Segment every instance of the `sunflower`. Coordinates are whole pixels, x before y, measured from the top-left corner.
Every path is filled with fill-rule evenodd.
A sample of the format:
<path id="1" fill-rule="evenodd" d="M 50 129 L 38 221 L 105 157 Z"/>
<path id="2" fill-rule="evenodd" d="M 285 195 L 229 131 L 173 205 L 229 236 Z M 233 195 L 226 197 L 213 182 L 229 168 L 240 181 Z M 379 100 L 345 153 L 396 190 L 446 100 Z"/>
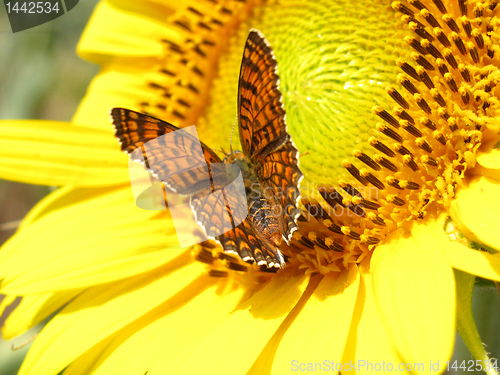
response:
<path id="1" fill-rule="evenodd" d="M 83 58 L 102 65 L 71 124 L 35 121 L 2 122 L 1 177 L 24 182 L 62 186 L 43 200 L 28 214 L 18 231 L 0 250 L 1 292 L 7 294 L 2 309 L 18 295 L 24 298 L 3 327 L 3 337 L 12 338 L 57 311 L 30 348 L 19 374 L 66 374 L 281 373 L 309 371 L 440 373 L 449 369 L 456 327 L 481 367 L 496 374 L 477 335 L 470 311 L 470 297 L 475 275 L 500 282 L 500 240 L 496 226 L 500 169 L 498 103 L 499 57 L 497 3 L 492 1 L 366 1 L 354 4 L 346 1 L 195 1 L 174 3 L 158 1 L 107 1 L 99 3 L 77 49 Z M 225 254 L 211 241 L 186 249 L 180 248 L 169 212 L 140 210 L 135 204 L 129 181 L 127 157 L 120 153 L 107 115 L 111 107 L 123 107 L 148 113 L 182 127 L 196 123 L 201 140 L 212 147 L 227 147 L 236 109 L 237 78 L 243 44 L 250 27 L 260 29 L 275 49 L 289 131 L 301 154 L 303 216 L 291 244 L 280 249 L 287 258 L 287 267 L 275 273 L 251 267 Z"/>

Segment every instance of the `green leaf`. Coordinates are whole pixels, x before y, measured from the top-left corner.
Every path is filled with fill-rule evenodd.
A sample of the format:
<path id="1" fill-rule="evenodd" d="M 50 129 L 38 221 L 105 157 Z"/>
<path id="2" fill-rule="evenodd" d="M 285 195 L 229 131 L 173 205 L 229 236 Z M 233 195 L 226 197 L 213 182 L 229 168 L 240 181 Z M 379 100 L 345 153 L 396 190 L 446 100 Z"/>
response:
<path id="1" fill-rule="evenodd" d="M 479 360 L 483 362 L 483 368 L 488 375 L 498 375 L 498 373 L 491 362 L 480 338 L 472 314 L 472 298 L 475 276 L 455 269 L 455 275 L 457 298 L 457 328 L 459 333 L 467 347 L 476 360 Z"/>

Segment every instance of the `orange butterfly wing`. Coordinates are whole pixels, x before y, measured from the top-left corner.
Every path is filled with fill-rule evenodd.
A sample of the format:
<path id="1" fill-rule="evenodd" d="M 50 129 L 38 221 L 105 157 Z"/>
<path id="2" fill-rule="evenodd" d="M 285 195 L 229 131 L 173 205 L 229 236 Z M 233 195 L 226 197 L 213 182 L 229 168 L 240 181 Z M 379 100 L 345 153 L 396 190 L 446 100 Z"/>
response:
<path id="1" fill-rule="evenodd" d="M 171 124 L 144 114 L 121 108 L 113 108 L 111 114 L 116 136 L 121 144 L 122 150 L 134 156 L 134 151 L 140 147 L 147 167 L 159 181 L 163 181 L 171 191 L 190 196 L 190 204 L 195 214 L 196 221 L 205 231 L 208 238 L 216 239 L 220 234 L 234 229 L 235 225 L 241 223 L 246 217 L 248 211 L 244 194 L 244 186 L 240 190 L 232 184 L 239 172 L 239 168 L 231 164 L 224 164 L 214 152 L 196 138 Z M 169 133 L 171 137 L 160 137 Z M 141 157 L 137 157 L 135 161 L 141 161 Z"/>
<path id="2" fill-rule="evenodd" d="M 258 266 L 265 265 L 270 268 L 274 267 L 279 268 L 284 267 L 284 260 L 282 254 L 270 244 L 263 246 L 262 239 L 258 237 L 248 219 L 247 219 L 236 227 L 220 236 L 218 240 L 226 252 L 233 253 L 239 256 L 243 261 L 252 263 L 254 261 Z"/>
<path id="3" fill-rule="evenodd" d="M 287 132 L 284 107 L 282 103 L 282 95 L 279 89 L 279 77 L 277 73 L 277 64 L 272 49 L 261 33 L 256 30 L 251 30 L 248 37 L 243 57 L 240 75 L 238 98 L 239 108 L 239 121 L 240 139 L 244 153 L 257 165 L 257 173 L 262 184 L 272 188 L 275 204 L 279 205 L 282 211 L 281 220 L 283 236 L 288 243 L 297 227 L 296 221 L 301 212 L 297 207 L 300 194 L 299 185 L 303 176 L 298 165 L 298 151 Z"/>
<path id="4" fill-rule="evenodd" d="M 290 138 L 286 130 L 285 113 L 282 103 L 282 95 L 278 88 L 279 80 L 277 73 L 277 63 L 271 47 L 262 34 L 253 28 L 250 32 L 246 42 L 240 72 L 238 92 L 238 114 L 240 141 L 244 154 L 256 163 L 272 152 L 280 147 Z"/>
<path id="5" fill-rule="evenodd" d="M 120 108 L 113 108 L 111 112 L 112 121 L 115 128 L 115 135 L 120 142 L 122 151 L 132 154 L 134 161 L 142 161 L 134 152 L 137 148 L 142 147 L 142 155 L 147 167 L 158 180 L 162 181 L 174 192 L 185 195 L 189 195 L 198 192 L 206 192 L 213 191 L 211 179 L 223 182 L 224 180 L 220 175 L 217 179 L 211 172 L 211 163 L 222 163 L 221 159 L 207 146 L 185 131 L 171 124 L 147 115 L 126 109 Z M 168 133 L 170 137 L 160 137 Z"/>
<path id="6" fill-rule="evenodd" d="M 225 233 L 231 230 L 245 220 L 248 214 L 248 210 L 243 179 L 239 176 L 239 180 L 236 179 L 241 172 L 239 168 L 233 164 L 216 164 L 211 166 L 212 175 L 216 175 L 213 182 L 215 189 L 211 194 L 196 194 L 190 199 L 191 206 L 195 213 L 198 224 L 202 227 L 209 238 L 216 239 L 220 235 Z M 217 181 L 218 176 L 222 176 L 221 181 Z"/>
<path id="7" fill-rule="evenodd" d="M 257 167 L 256 171 L 261 184 L 272 187 L 274 203 L 282 207 L 283 213 L 281 218 L 283 237 L 288 241 L 296 227 L 296 219 L 301 214 L 297 207 L 300 181 L 303 176 L 298 166 L 298 151 L 292 143 L 286 128 L 285 115 L 276 68 L 277 64 L 272 49 L 259 31 L 251 29 L 246 43 L 240 73 L 238 93 L 238 115 L 240 138 L 243 152 Z M 178 133 L 169 144 L 159 144 L 148 148 L 146 162 L 157 178 L 164 181 L 173 191 L 191 196 L 191 205 L 198 221 L 209 237 L 217 239 L 226 252 L 238 254 L 244 261 L 280 268 L 284 266 L 283 255 L 265 237 L 257 233 L 248 217 L 237 226 L 233 224 L 242 220 L 243 207 L 248 202 L 242 202 L 237 192 L 220 190 L 232 181 L 233 175 L 223 168 L 214 168 L 212 164 L 221 162 L 220 158 L 205 145 L 193 137 Z M 149 116 L 124 109 L 116 108 L 112 110 L 113 122 L 123 150 L 129 153 L 162 135 L 179 130 L 175 126 Z M 192 153 L 197 144 L 201 144 L 203 158 L 207 167 Z M 175 160 L 179 162 L 171 166 L 165 167 L 166 160 Z M 226 232 L 216 238 L 215 234 L 221 226 Z M 205 178 L 208 167 L 210 179 Z M 215 194 L 204 194 L 207 189 Z"/>
<path id="8" fill-rule="evenodd" d="M 298 228 L 296 221 L 301 213 L 297 206 L 300 197 L 299 184 L 303 176 L 298 166 L 298 152 L 292 142 L 288 141 L 283 147 L 265 157 L 262 162 L 262 166 L 258 171 L 260 180 L 265 184 L 272 187 L 275 194 L 275 199 L 282 209 L 282 229 L 285 240 L 289 243 L 293 232 Z"/>

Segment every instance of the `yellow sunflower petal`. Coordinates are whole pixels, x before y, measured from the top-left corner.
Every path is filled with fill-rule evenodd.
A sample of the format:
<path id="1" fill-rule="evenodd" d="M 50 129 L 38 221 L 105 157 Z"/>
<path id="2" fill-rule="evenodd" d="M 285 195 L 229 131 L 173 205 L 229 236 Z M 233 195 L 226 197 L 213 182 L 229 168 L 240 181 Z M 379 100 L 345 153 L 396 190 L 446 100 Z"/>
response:
<path id="1" fill-rule="evenodd" d="M 155 219 L 150 218 L 158 212 L 142 210 L 135 205 L 130 187 L 105 193 L 87 201 L 83 201 L 61 210 L 50 212 L 15 235 L 4 245 L 0 254 L 0 278 L 4 278 L 1 289 L 6 293 L 21 294 L 44 293 L 93 285 L 123 278 L 152 269 L 174 257 L 180 252 L 176 233 L 171 220 L 166 217 Z"/>
<path id="2" fill-rule="evenodd" d="M 449 359 L 453 349 L 455 330 L 455 290 L 454 277 L 449 262 L 436 243 L 436 239 L 426 228 L 434 222 L 424 224 L 416 223 L 412 227 L 411 236 L 402 232 L 399 238 L 395 237 L 388 243 L 379 245 L 373 254 L 372 273 L 375 295 L 380 314 L 395 348 L 404 362 L 429 364 L 429 360 L 443 362 Z M 419 374 L 428 371 L 414 371 Z"/>
<path id="3" fill-rule="evenodd" d="M 186 360 L 181 371 L 190 374 L 203 373 L 207 368 L 218 369 L 222 373 L 230 371 L 237 374 L 244 373 L 248 371 L 262 350 L 302 295 L 308 283 L 308 277 L 291 275 L 289 270 L 285 270 L 275 277 L 262 289 L 256 293 L 247 301 L 238 306 L 233 313 L 222 317 L 212 331 L 200 339 L 193 347 L 193 351 Z M 242 348 L 241 342 L 246 343 Z"/>
<path id="4" fill-rule="evenodd" d="M 248 370 L 247 375 L 262 374 L 268 374 L 273 366 L 274 360 L 276 356 L 276 352 L 286 331 L 289 329 L 310 298 L 317 288 L 320 282 L 323 280 L 324 276 L 320 274 L 317 274 L 310 277 L 308 284 L 301 297 L 287 315 L 286 317 L 262 350 L 259 356 L 253 364 L 249 371 Z"/>
<path id="5" fill-rule="evenodd" d="M 493 149 L 487 153 L 485 153 L 478 155 L 476 159 L 477 163 L 486 168 L 494 170 L 499 170 L 500 168 L 500 150 L 498 149 Z"/>
<path id="6" fill-rule="evenodd" d="M 477 276 L 492 280 L 500 281 L 500 253 L 494 254 L 484 251 L 480 251 L 469 248 L 463 243 L 457 240 L 455 236 L 451 238 L 448 234 L 446 234 L 442 227 L 438 225 L 432 226 L 428 224 L 427 229 L 429 236 L 435 239 L 437 247 L 443 250 L 449 261 L 452 267 Z"/>
<path id="7" fill-rule="evenodd" d="M 348 271 L 346 270 L 339 274 L 329 273 L 321 281 L 312 295 L 306 302 L 303 308 L 287 330 L 281 340 L 272 365 L 272 372 L 278 373 L 284 369 L 294 368 L 292 364 L 311 362 L 321 362 L 326 359 L 340 361 L 345 345 L 359 288 L 359 274 L 356 266 L 352 265 Z"/>
<path id="8" fill-rule="evenodd" d="M 64 209 L 69 206 L 72 206 L 79 202 L 88 201 L 92 202 L 92 198 L 94 198 L 98 195 L 113 191 L 116 187 L 99 188 L 99 191 L 95 188 L 77 188 L 72 185 L 68 185 L 59 188 L 47 195 L 34 206 L 23 219 L 19 227 L 19 231 L 28 226 L 33 222 L 39 219 L 52 211 Z"/>
<path id="9" fill-rule="evenodd" d="M 111 346 L 116 337 L 118 336 L 119 332 L 118 332 L 109 336 L 92 347 L 80 356 L 70 363 L 68 367 L 64 371 L 64 375 L 87 375 L 92 374 L 91 370 L 97 362 L 102 356 L 106 349 Z"/>
<path id="10" fill-rule="evenodd" d="M 148 82 L 158 82 L 159 85 L 165 81 L 165 77 L 160 74 L 138 67 L 123 67 L 116 65 L 111 65 L 101 71 L 93 80 L 89 87 L 86 95 L 80 104 L 72 120 L 76 124 L 84 126 L 99 128 L 107 132 L 110 139 L 114 139 L 112 135 L 113 129 L 109 115 L 110 108 L 121 107 L 139 111 L 141 110 L 137 98 L 142 98 L 143 101 L 154 101 L 158 93 L 152 90 L 147 85 Z M 115 140 L 115 146 L 118 150 L 118 144 Z"/>
<path id="11" fill-rule="evenodd" d="M 103 339 L 135 320 L 148 311 L 158 306 L 197 277 L 204 268 L 203 264 L 193 263 L 189 264 L 190 260 L 189 254 L 183 254 L 178 258 L 152 272 L 108 285 L 103 285 L 88 289 L 74 300 L 49 322 L 35 341 L 26 358 L 19 374 L 26 374 L 35 373 L 39 375 L 58 373 L 73 360 Z"/>
<path id="12" fill-rule="evenodd" d="M 376 371 L 389 370 L 390 365 L 395 369 L 400 370 L 399 373 L 405 373 L 396 354 L 390 342 L 384 325 L 380 317 L 373 292 L 373 278 L 370 272 L 370 262 L 366 259 L 361 263 L 360 267 L 361 283 L 348 339 L 341 363 L 342 364 L 348 364 L 349 368 L 343 367 L 342 373 L 372 374 Z M 385 368 L 379 367 L 385 362 Z M 353 362 L 356 366 L 350 367 Z"/>
<path id="13" fill-rule="evenodd" d="M 12 313 L 8 316 L 2 329 L 2 334 L 4 339 L 10 339 L 22 334 L 43 320 L 77 295 L 83 291 L 80 289 L 35 295 L 24 296 L 19 304 Z"/>
<path id="14" fill-rule="evenodd" d="M 462 244 L 457 242 L 447 241 L 442 240 L 441 243 L 444 251 L 452 267 L 474 275 L 476 275 L 491 280 L 500 281 L 500 253 L 493 254 L 483 251 L 473 250 Z"/>
<path id="15" fill-rule="evenodd" d="M 9 120 L 0 121 L 0 178 L 22 182 L 43 185 L 105 186 L 129 181 L 128 160 L 126 156 L 120 152 L 117 141 L 108 133 L 82 127 L 77 127 L 67 123 L 51 121 Z"/>
<path id="16" fill-rule="evenodd" d="M 135 10 L 140 12 L 130 12 L 107 1 L 103 1 L 98 4 L 80 40 L 77 50 L 81 57 L 95 63 L 102 63 L 122 57 L 133 58 L 158 57 L 162 55 L 164 47 L 160 40 L 164 38 L 178 38 L 182 42 L 179 35 L 174 28 L 167 26 L 164 21 L 173 10 L 166 8 L 166 3 L 162 6 L 158 3 L 154 6 L 151 2 L 142 1 L 135 5 Z"/>
<path id="17" fill-rule="evenodd" d="M 58 209 L 62 207 L 59 204 L 60 199 L 75 189 L 72 185 L 61 187 L 50 193 L 39 201 L 26 215 L 19 226 L 20 231 L 24 226 L 28 226 L 31 222 L 35 221 L 39 218 L 53 209 Z M 95 189 L 85 189 L 86 191 L 90 191 L 95 194 Z"/>
<path id="18" fill-rule="evenodd" d="M 459 191 L 455 200 L 451 203 L 450 214 L 457 229 L 465 235 L 469 239 L 479 242 L 496 249 L 500 250 L 500 232 L 498 229 L 498 219 L 500 216 L 500 182 L 483 177 L 481 177 L 472 182 L 465 188 Z"/>
<path id="19" fill-rule="evenodd" d="M 496 149 L 493 149 L 488 152 L 481 154 L 476 157 L 476 161 L 480 165 L 472 170 L 475 175 L 481 175 L 498 180 L 500 180 L 500 150 Z"/>
<path id="20" fill-rule="evenodd" d="M 218 288 L 214 287 L 215 278 L 201 277 L 190 285 L 168 300 L 156 310 L 148 314 L 144 319 L 140 319 L 123 329 L 95 366 L 93 375 L 107 374 L 105 375 L 131 373 L 144 374 L 147 370 L 149 375 L 159 375 L 180 373 L 180 369 L 186 362 L 189 355 L 195 351 L 195 343 L 208 334 L 219 324 L 220 320 L 231 314 L 244 292 L 243 287 L 228 293 L 219 290 L 225 286 L 220 283 L 215 284 Z M 225 352 L 221 351 L 216 354 L 222 360 L 227 358 Z M 222 369 L 218 369 L 218 373 L 223 373 Z M 207 366 L 203 374 L 210 368 Z"/>

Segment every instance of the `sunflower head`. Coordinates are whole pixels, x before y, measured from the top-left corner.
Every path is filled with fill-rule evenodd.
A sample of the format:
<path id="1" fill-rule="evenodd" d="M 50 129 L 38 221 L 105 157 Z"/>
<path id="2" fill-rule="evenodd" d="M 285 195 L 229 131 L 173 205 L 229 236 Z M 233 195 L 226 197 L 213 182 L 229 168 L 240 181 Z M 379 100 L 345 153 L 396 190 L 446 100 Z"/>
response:
<path id="1" fill-rule="evenodd" d="M 114 106 L 146 112 L 181 127 L 197 123 L 199 138 L 210 147 L 228 149 L 237 108 L 238 73 L 245 39 L 251 27 L 261 30 L 275 51 L 289 134 L 300 152 L 300 167 L 305 176 L 301 185 L 301 215 L 291 243 L 279 246 L 288 264 L 278 272 L 245 264 L 211 241 L 204 242 L 186 251 L 175 246 L 174 227 L 168 215 L 136 208 L 121 173 L 114 184 L 94 177 L 88 189 L 62 189 L 43 202 L 1 254 L 2 291 L 28 296 L 8 326 L 13 327 L 28 311 L 35 321 L 65 305 L 36 341 L 20 373 L 52 373 L 77 371 L 164 373 L 165 369 L 192 374 L 215 368 L 238 373 L 282 372 L 294 359 L 318 362 L 330 357 L 338 363 L 360 360 L 382 361 L 393 364 L 444 361 L 451 357 L 456 325 L 478 359 L 488 359 L 471 321 L 470 298 L 474 275 L 500 281 L 500 256 L 468 248 L 470 238 L 487 245 L 479 249 L 498 249 L 498 206 L 499 136 L 497 3 L 492 1 L 413 0 L 392 2 L 300 1 L 244 2 L 240 1 L 172 3 L 150 2 L 141 10 L 130 2 L 101 2 L 80 44 L 80 54 L 103 65 L 73 122 L 106 129 L 97 131 L 76 127 L 68 131 L 82 148 L 90 133 L 101 156 L 107 156 L 111 137 L 107 111 Z M 40 257 L 32 252 L 42 238 L 51 257 L 44 263 L 51 271 L 50 278 L 39 268 Z M 112 170 L 119 169 L 112 156 L 106 159 Z M 470 276 L 453 273 L 453 268 L 468 272 Z M 90 235 L 83 237 L 78 229 L 85 227 Z M 72 345 L 75 337 L 84 337 L 78 346 Z M 68 256 L 67 248 L 79 256 Z"/>

